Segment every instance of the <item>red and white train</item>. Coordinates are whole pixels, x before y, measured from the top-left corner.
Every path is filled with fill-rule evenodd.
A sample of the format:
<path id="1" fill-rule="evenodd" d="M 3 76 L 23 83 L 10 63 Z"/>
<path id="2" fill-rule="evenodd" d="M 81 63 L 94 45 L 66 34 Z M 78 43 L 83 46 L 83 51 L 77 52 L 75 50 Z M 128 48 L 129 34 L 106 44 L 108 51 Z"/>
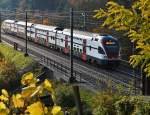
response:
<path id="1" fill-rule="evenodd" d="M 117 39 L 109 35 L 101 35 L 93 33 L 86 32 L 75 30 L 74 29 L 73 38 L 73 46 L 74 56 L 76 56 L 80 58 L 85 61 L 95 62 L 101 65 L 102 64 L 113 64 L 118 65 L 120 61 L 120 47 Z M 27 35 L 29 40 L 43 45 L 51 48 L 55 48 L 59 49 L 66 54 L 69 54 L 70 50 L 70 29 L 62 29 L 62 30 L 56 27 L 52 26 L 48 26 L 39 24 L 31 23 L 27 23 Z M 25 36 L 25 25 L 26 23 L 22 21 L 9 20 L 5 20 L 2 24 L 2 28 L 4 32 L 13 35 L 18 36 L 24 38 Z"/>

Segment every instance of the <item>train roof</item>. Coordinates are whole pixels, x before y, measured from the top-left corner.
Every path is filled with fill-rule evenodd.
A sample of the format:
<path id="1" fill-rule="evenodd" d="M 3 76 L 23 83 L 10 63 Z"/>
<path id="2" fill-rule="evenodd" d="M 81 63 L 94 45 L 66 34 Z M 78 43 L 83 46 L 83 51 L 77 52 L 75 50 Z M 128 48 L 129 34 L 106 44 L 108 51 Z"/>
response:
<path id="1" fill-rule="evenodd" d="M 99 40 L 110 38 L 118 40 L 110 35 L 102 34 L 88 32 L 76 30 L 73 31 L 73 36 L 81 39 L 86 39 L 91 40 L 89 39 L 97 38 Z M 55 32 L 58 31 L 59 32 L 57 33 L 62 33 L 66 35 L 70 36 L 71 30 L 72 29 L 66 29 L 58 30 L 60 29 L 57 27 L 53 26 L 49 26 L 40 24 L 29 23 L 28 21 L 27 26 L 33 26 L 38 29 L 47 31 L 51 31 Z M 14 23 L 16 22 L 17 24 L 25 26 L 26 22 L 22 21 L 8 20 L 6 20 L 3 22 Z M 57 31 L 57 28 L 58 28 L 58 29 Z"/>
<path id="2" fill-rule="evenodd" d="M 77 30 L 72 31 L 75 33 L 73 34 L 78 34 L 86 36 L 88 36 L 92 37 L 97 35 L 99 34 L 94 33 L 81 31 Z M 68 33 L 70 33 L 71 30 L 69 29 L 64 29 L 63 32 Z"/>
<path id="3" fill-rule="evenodd" d="M 3 22 L 12 23 L 17 22 L 14 20 L 6 20 Z"/>
<path id="4" fill-rule="evenodd" d="M 98 36 L 98 34 L 87 32 L 76 30 L 73 31 L 73 36 L 75 37 L 87 39 L 91 39 L 96 36 Z M 68 29 L 64 29 L 63 32 L 65 34 L 70 36 L 70 31 L 72 30 Z"/>
<path id="5" fill-rule="evenodd" d="M 56 27 L 54 26 L 50 26 L 39 24 L 35 24 L 35 28 L 43 30 L 54 31 Z"/>
<path id="6" fill-rule="evenodd" d="M 19 20 L 16 24 L 25 26 L 26 24 L 26 22 L 20 21 Z M 28 22 L 27 25 L 29 27 L 35 24 L 31 23 Z"/>

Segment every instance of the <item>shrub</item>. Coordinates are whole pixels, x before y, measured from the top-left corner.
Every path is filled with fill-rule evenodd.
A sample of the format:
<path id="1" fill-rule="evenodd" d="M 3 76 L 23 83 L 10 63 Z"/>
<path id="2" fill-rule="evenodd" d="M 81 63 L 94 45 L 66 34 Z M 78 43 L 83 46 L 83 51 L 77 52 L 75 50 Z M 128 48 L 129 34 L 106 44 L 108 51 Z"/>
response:
<path id="1" fill-rule="evenodd" d="M 2 55 L 3 55 L 6 60 L 9 60 L 15 64 L 17 70 L 18 70 L 25 68 L 28 64 L 29 65 L 33 62 L 32 58 L 28 57 L 24 57 L 24 54 L 17 51 L 13 50 L 13 48 L 11 48 L 11 47 L 4 44 L 0 44 L 0 51 Z"/>
<path id="2" fill-rule="evenodd" d="M 67 85 L 65 85 L 59 84 L 56 89 L 56 93 L 57 99 L 56 100 L 57 104 L 63 107 L 71 108 L 75 107 L 75 104 L 73 92 L 71 87 Z"/>
<path id="3" fill-rule="evenodd" d="M 0 82 L 1 86 L 0 84 L 1 88 L 4 87 L 8 86 L 10 82 L 11 81 L 15 79 L 16 75 L 16 69 L 15 64 L 10 61 L 11 60 L 0 59 Z"/>
<path id="4" fill-rule="evenodd" d="M 94 97 L 93 108 L 93 114 L 96 115 L 116 115 L 116 112 L 115 105 L 114 105 L 117 99 L 117 97 L 115 95 L 107 93 L 105 93 L 101 92 L 103 93 L 99 93 Z"/>
<path id="5" fill-rule="evenodd" d="M 2 89 L 0 97 L 0 115 L 6 115 L 13 114 L 17 115 L 21 114 L 40 115 L 63 115 L 63 111 L 62 111 L 60 106 L 56 106 L 55 102 L 54 101 L 55 97 L 53 87 L 51 83 L 51 82 L 46 79 L 42 82 L 39 83 L 39 82 L 33 74 L 29 72 L 29 73 L 24 74 L 21 81 L 22 85 L 25 88 L 20 89 L 20 92 L 16 92 L 15 94 L 8 93 L 5 89 Z"/>

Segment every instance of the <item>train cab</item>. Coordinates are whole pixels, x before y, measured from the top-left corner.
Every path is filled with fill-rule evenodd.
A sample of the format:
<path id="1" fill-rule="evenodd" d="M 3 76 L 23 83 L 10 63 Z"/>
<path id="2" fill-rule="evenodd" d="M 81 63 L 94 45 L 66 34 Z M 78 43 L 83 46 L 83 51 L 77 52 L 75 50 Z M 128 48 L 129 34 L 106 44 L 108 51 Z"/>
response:
<path id="1" fill-rule="evenodd" d="M 117 66 L 120 60 L 120 47 L 117 39 L 109 35 L 104 35 L 106 36 L 102 36 L 101 43 L 102 43 L 102 47 L 104 51 L 105 55 L 105 57 L 103 61 L 103 63 L 105 63 L 112 64 L 110 63 L 114 64 L 117 64 Z M 98 52 L 100 52 L 100 49 L 98 49 Z M 106 59 L 107 61 L 108 62 L 105 61 Z"/>

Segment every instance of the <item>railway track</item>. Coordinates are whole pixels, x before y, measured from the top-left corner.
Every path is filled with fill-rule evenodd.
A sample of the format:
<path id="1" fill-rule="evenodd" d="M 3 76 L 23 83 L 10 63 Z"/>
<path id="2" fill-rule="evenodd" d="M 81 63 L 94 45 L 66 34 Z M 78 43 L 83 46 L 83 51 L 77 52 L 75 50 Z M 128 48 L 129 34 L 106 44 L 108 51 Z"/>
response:
<path id="1" fill-rule="evenodd" d="M 81 79 L 80 77 L 81 81 L 85 82 L 93 87 L 93 89 L 98 89 L 104 87 L 108 81 L 112 81 L 113 83 L 113 85 L 121 84 L 125 86 L 126 87 L 128 87 L 131 81 L 135 82 L 135 84 L 134 84 L 136 88 L 140 88 L 140 83 L 141 81 L 139 76 L 137 73 L 136 78 L 131 72 L 130 74 L 130 70 L 126 70 L 126 71 L 119 69 L 122 68 L 121 66 L 118 68 L 114 70 L 109 69 L 109 70 L 99 67 L 98 68 L 96 67 L 83 62 L 76 59 L 74 59 L 74 70 L 82 74 Z M 59 52 L 54 51 L 45 47 L 39 45 L 32 42 L 28 42 L 28 49 L 30 52 L 30 53 L 35 55 L 41 59 L 43 58 L 42 56 L 55 61 L 56 62 L 66 66 L 66 72 L 69 74 L 68 68 L 70 68 L 70 65 L 69 56 L 64 55 Z M 2 34 L 2 38 L 7 42 L 11 42 L 11 43 L 15 42 L 19 44 L 24 49 L 25 44 L 25 40 L 9 35 Z M 103 86 L 101 85 L 103 82 Z"/>

